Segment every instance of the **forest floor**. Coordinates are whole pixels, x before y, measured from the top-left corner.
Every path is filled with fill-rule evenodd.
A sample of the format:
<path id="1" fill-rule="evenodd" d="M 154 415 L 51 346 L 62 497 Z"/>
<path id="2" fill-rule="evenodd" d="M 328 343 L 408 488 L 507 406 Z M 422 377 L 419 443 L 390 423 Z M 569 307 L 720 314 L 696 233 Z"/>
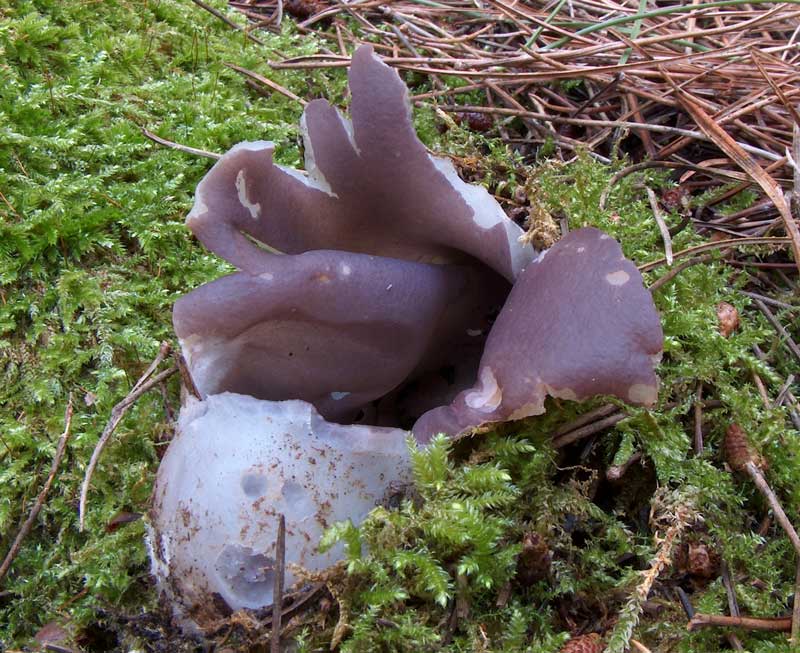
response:
<path id="1" fill-rule="evenodd" d="M 172 627 L 151 580 L 143 535 L 155 471 L 173 432 L 181 382 L 168 355 L 162 363 L 163 379 L 131 404 L 111 435 L 88 485 L 84 529 L 78 519 L 82 483 L 103 430 L 166 342 L 175 346 L 170 310 L 176 297 L 232 269 L 194 241 L 183 223 L 197 185 L 217 154 L 244 140 L 272 140 L 279 164 L 302 168 L 301 99 L 324 97 L 346 110 L 346 59 L 358 42 L 369 42 L 400 71 L 412 92 L 417 133 L 433 152 L 452 157 L 463 177 L 487 187 L 514 219 L 545 232 L 594 224 L 618 239 L 652 288 L 665 333 L 661 396 L 654 410 L 634 409 L 602 398 L 582 404 L 552 402 L 549 413 L 452 446 L 442 441 L 414 456 L 418 495 L 391 509 L 377 509 L 361 528 L 339 526 L 328 535 L 346 540 L 353 557 L 287 606 L 285 633 L 301 650 L 398 651 L 695 651 L 791 651 L 788 629 L 797 592 L 797 554 L 766 500 L 724 445 L 727 436 L 741 434 L 790 520 L 800 522 L 800 348 L 800 300 L 792 222 L 800 210 L 797 3 L 723 2 L 689 5 L 642 1 L 637 7 L 602 1 L 511 4 L 424 0 L 349 5 L 303 0 L 204 3 L 187 0 L 21 0 L 0 6 L 0 557 L 0 650 L 102 651 L 269 650 L 270 622 L 263 614 L 236 614 L 207 639 L 183 637 Z M 700 614 L 733 619 L 737 627 L 702 626 Z"/>

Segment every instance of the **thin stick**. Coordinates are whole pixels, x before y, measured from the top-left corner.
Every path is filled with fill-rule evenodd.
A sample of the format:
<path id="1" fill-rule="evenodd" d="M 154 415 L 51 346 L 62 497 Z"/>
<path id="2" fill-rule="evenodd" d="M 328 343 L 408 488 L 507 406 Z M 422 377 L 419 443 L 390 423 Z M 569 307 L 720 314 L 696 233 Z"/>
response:
<path id="1" fill-rule="evenodd" d="M 554 439 L 552 443 L 554 448 L 558 449 L 610 427 L 615 425 L 627 417 L 626 413 L 620 412 L 583 427 L 574 430 Z"/>
<path id="2" fill-rule="evenodd" d="M 139 397 L 177 372 L 179 367 L 174 366 L 147 380 L 168 354 L 170 349 L 169 344 L 165 342 L 161 346 L 159 353 L 142 376 L 141 376 L 127 396 L 112 409 L 110 417 L 93 452 L 82 483 L 79 504 L 79 531 L 83 531 L 85 527 L 85 517 L 87 497 L 91 479 L 101 454 L 118 425 L 131 406 L 137 401 Z"/>
<path id="3" fill-rule="evenodd" d="M 606 479 L 610 481 L 617 481 L 623 476 L 632 465 L 638 462 L 642 459 L 643 455 L 641 451 L 636 451 L 630 458 L 620 465 L 613 465 L 609 467 L 606 472 Z"/>
<path id="4" fill-rule="evenodd" d="M 783 405 L 787 397 L 787 393 L 788 393 L 795 380 L 795 375 L 790 373 L 786 380 L 779 390 L 773 403 L 773 407 L 777 407 Z"/>
<path id="5" fill-rule="evenodd" d="M 781 526 L 787 535 L 799 557 L 800 555 L 800 538 L 791 523 L 777 497 L 768 484 L 761 471 L 752 460 L 746 462 L 744 468 L 753 481 L 756 486 L 768 502 L 773 511 L 776 520 Z"/>
<path id="6" fill-rule="evenodd" d="M 157 368 L 170 352 L 171 350 L 171 346 L 167 341 L 163 341 L 160 345 L 159 350 L 156 356 L 134 385 L 132 389 L 134 391 L 138 390 L 145 381 L 150 378 Z"/>
<path id="7" fill-rule="evenodd" d="M 783 237 L 743 237 L 705 243 L 682 250 L 674 254 L 674 259 L 681 258 L 703 252 L 742 246 L 747 245 L 759 245 L 757 244 L 780 246 L 786 246 L 791 244 L 791 239 Z M 637 266 L 641 272 L 648 272 L 666 263 L 666 259 L 662 259 Z"/>
<path id="8" fill-rule="evenodd" d="M 795 357 L 800 362 L 800 347 L 794 341 L 791 336 L 773 314 L 760 299 L 755 299 L 754 302 L 759 309 L 782 338 L 784 343 Z"/>
<path id="9" fill-rule="evenodd" d="M 209 158 L 216 160 L 220 159 L 222 155 L 196 148 L 180 144 L 163 138 L 157 135 L 143 127 L 140 127 L 142 134 L 147 138 L 156 143 L 166 147 L 194 155 Z"/>
<path id="10" fill-rule="evenodd" d="M 0 582 L 5 577 L 11 565 L 18 554 L 23 541 L 31 531 L 51 488 L 61 462 L 65 454 L 69 438 L 73 412 L 72 397 L 70 393 L 68 400 L 64 420 L 64 430 L 59 439 L 55 455 L 53 459 L 50 472 L 27 519 L 23 524 L 0 567 Z"/>
<path id="11" fill-rule="evenodd" d="M 671 266 L 673 262 L 672 242 L 671 237 L 658 201 L 655 192 L 647 186 L 646 190 L 648 198 L 653 214 L 655 220 L 661 234 L 664 246 L 666 265 Z"/>
<path id="12" fill-rule="evenodd" d="M 790 304 L 776 300 L 767 296 L 748 291 L 740 290 L 738 292 L 753 299 L 758 299 L 767 304 L 773 305 L 777 308 L 793 311 L 800 311 L 800 306 L 794 306 Z"/>
<path id="13" fill-rule="evenodd" d="M 669 270 L 669 271 L 660 277 L 648 287 L 651 293 L 658 289 L 673 279 L 682 271 L 694 265 L 710 261 L 712 257 L 708 254 L 704 254 L 687 260 Z"/>
<path id="14" fill-rule="evenodd" d="M 556 437 L 570 432 L 595 420 L 609 415 L 620 410 L 615 404 L 610 403 L 591 410 L 559 428 L 553 436 Z"/>
<path id="15" fill-rule="evenodd" d="M 276 539 L 275 568 L 273 595 L 272 632 L 270 643 L 270 653 L 281 653 L 280 639 L 281 633 L 282 611 L 285 570 L 285 515 L 279 514 L 278 531 Z"/>
<path id="16" fill-rule="evenodd" d="M 293 92 L 279 84 L 255 72 L 234 64 L 226 63 L 227 67 L 279 93 L 292 100 L 297 102 L 303 106 L 307 106 L 307 101 L 293 93 Z"/>
<path id="17" fill-rule="evenodd" d="M 205 3 L 200 0 L 192 0 L 193 3 L 215 16 L 233 29 L 237 31 L 243 32 L 244 36 L 253 42 L 261 45 L 265 45 L 263 41 L 253 36 L 245 29 L 227 17 L 221 12 Z"/>
<path id="18" fill-rule="evenodd" d="M 687 629 L 691 632 L 703 627 L 741 627 L 749 630 L 772 631 L 784 632 L 791 630 L 791 623 L 792 619 L 790 617 L 768 618 L 738 617 L 723 615 L 713 615 L 696 613 L 687 625 Z"/>
<path id="19" fill-rule="evenodd" d="M 743 173 L 715 168 L 706 167 L 689 163 L 682 162 L 662 161 L 645 161 L 625 167 L 613 175 L 601 195 L 599 202 L 601 210 L 605 210 L 608 198 L 615 185 L 623 178 L 635 172 L 653 168 L 686 169 L 705 174 L 723 176 L 741 181 L 750 180 Z"/>
<path id="20" fill-rule="evenodd" d="M 197 399 L 202 399 L 202 396 L 194 381 L 188 368 L 188 366 L 182 354 L 176 352 L 175 360 L 181 379 L 182 385 L 190 395 Z"/>
<path id="21" fill-rule="evenodd" d="M 494 114 L 549 121 L 554 123 L 571 125 L 636 129 L 672 135 L 684 136 L 692 139 L 716 143 L 713 138 L 699 131 L 690 130 L 651 123 L 641 123 L 619 120 L 600 120 L 571 118 L 498 107 L 487 107 L 475 105 L 440 105 L 439 108 L 444 111 L 466 112 Z M 735 142 L 744 152 L 762 157 L 769 160 L 777 160 L 783 157 L 763 149 L 745 143 Z"/>
<path id="22" fill-rule="evenodd" d="M 800 558 L 798 558 L 796 570 L 796 576 L 794 592 L 794 599 L 792 615 L 791 638 L 790 640 L 794 647 L 797 647 L 798 643 L 800 643 Z"/>
<path id="23" fill-rule="evenodd" d="M 723 560 L 721 564 L 721 578 L 726 591 L 727 600 L 730 614 L 734 617 L 739 617 L 740 613 L 737 599 L 728 568 L 727 563 Z M 742 643 L 735 634 L 729 633 L 727 637 L 732 647 L 736 650 L 744 650 Z"/>
<path id="24" fill-rule="evenodd" d="M 702 411 L 703 405 L 702 401 L 703 385 L 702 381 L 698 381 L 697 385 L 696 394 L 694 405 L 694 452 L 697 457 L 702 454 L 704 445 L 703 441 L 702 420 Z"/>
<path id="25" fill-rule="evenodd" d="M 689 619 L 691 619 L 695 616 L 695 611 L 688 596 L 683 588 L 676 586 L 676 592 L 678 595 L 679 600 L 684 611 Z"/>

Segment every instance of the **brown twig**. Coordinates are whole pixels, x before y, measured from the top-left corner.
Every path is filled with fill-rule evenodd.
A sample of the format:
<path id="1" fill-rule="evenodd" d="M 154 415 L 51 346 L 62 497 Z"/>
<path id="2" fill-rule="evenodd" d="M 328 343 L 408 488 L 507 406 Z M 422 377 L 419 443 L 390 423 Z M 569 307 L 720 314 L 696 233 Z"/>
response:
<path id="1" fill-rule="evenodd" d="M 695 395 L 694 408 L 694 452 L 696 456 L 700 456 L 703 451 L 703 428 L 702 430 L 703 416 L 702 412 L 703 406 L 702 394 L 703 392 L 703 385 L 702 381 L 698 381 Z"/>
<path id="2" fill-rule="evenodd" d="M 22 543 L 30 532 L 42 508 L 53 483 L 61 462 L 66 452 L 67 445 L 70 435 L 70 431 L 73 412 L 72 396 L 69 395 L 64 420 L 64 430 L 59 439 L 49 474 L 27 518 L 20 529 L 0 567 L 0 582 L 4 579 L 20 550 Z"/>
<path id="3" fill-rule="evenodd" d="M 772 326 L 781 337 L 783 342 L 794 356 L 800 363 L 800 348 L 780 322 L 764 303 L 759 299 L 753 299 L 759 310 L 767 319 Z"/>
<path id="4" fill-rule="evenodd" d="M 163 146 L 193 155 L 200 156 L 216 160 L 220 159 L 222 155 L 196 148 L 184 145 L 168 140 L 157 135 L 143 127 L 140 127 L 141 132 L 145 137 L 154 142 Z"/>
<path id="5" fill-rule="evenodd" d="M 796 648 L 800 642 L 800 558 L 798 558 L 796 565 L 796 576 L 794 590 L 794 599 L 792 615 L 791 637 L 791 642 Z"/>
<path id="6" fill-rule="evenodd" d="M 748 630 L 771 631 L 785 632 L 791 630 L 791 617 L 768 618 L 738 617 L 723 615 L 715 615 L 696 613 L 692 618 L 687 625 L 687 629 L 691 632 L 703 627 L 740 627 Z"/>
<path id="7" fill-rule="evenodd" d="M 734 470 L 747 473 L 769 504 L 777 521 L 781 526 L 788 537 L 799 557 L 800 555 L 800 537 L 787 516 L 779 500 L 767 482 L 763 474 L 755 461 L 744 431 L 736 424 L 731 424 L 726 431 L 725 446 L 729 464 Z"/>
<path id="8" fill-rule="evenodd" d="M 781 237 L 741 237 L 739 238 L 729 239 L 718 241 L 705 243 L 674 253 L 673 258 L 677 259 L 703 252 L 742 246 L 749 245 L 759 245 L 786 246 L 790 244 L 790 239 Z M 655 261 L 637 266 L 641 272 L 648 272 L 666 263 L 666 259 L 663 258 Z"/>
<path id="9" fill-rule="evenodd" d="M 668 227 L 665 221 L 664 216 L 655 193 L 651 188 L 646 187 L 646 191 L 653 215 L 661 235 L 663 241 L 665 253 L 665 260 L 667 265 L 671 266 L 673 262 L 672 242 Z"/>
<path id="10" fill-rule="evenodd" d="M 698 264 L 709 262 L 713 257 L 709 254 L 704 254 L 699 256 L 691 258 L 672 268 L 670 270 L 660 277 L 648 287 L 651 293 L 659 289 L 677 276 L 683 271 L 688 268 Z"/>
<path id="11" fill-rule="evenodd" d="M 88 492 L 92 476 L 103 451 L 121 420 L 133 404 L 145 393 L 177 372 L 178 368 L 174 366 L 154 376 L 153 373 L 170 352 L 170 345 L 164 341 L 156 357 L 125 398 L 112 409 L 110 417 L 93 452 L 85 473 L 81 488 L 79 504 L 79 530 L 83 531 L 85 527 L 85 515 Z"/>
<path id="12" fill-rule="evenodd" d="M 283 86 L 255 72 L 234 64 L 226 63 L 227 67 L 256 82 L 265 86 L 304 106 L 307 106 L 307 101 L 297 95 Z"/>
<path id="13" fill-rule="evenodd" d="M 611 465 L 606 471 L 606 479 L 613 482 L 619 480 L 627 471 L 632 465 L 638 462 L 642 459 L 643 455 L 641 451 L 637 451 L 621 465 Z"/>
<path id="14" fill-rule="evenodd" d="M 250 34 L 248 30 L 245 29 L 230 19 L 221 12 L 207 4 L 201 0 L 192 0 L 192 2 L 217 18 L 235 30 L 242 32 L 244 36 L 253 42 L 261 45 L 265 45 L 264 42 Z"/>
<path id="15" fill-rule="evenodd" d="M 553 439 L 552 444 L 554 448 L 558 449 L 573 443 L 615 425 L 628 416 L 623 412 L 618 412 L 598 421 L 576 429 Z"/>
<path id="16" fill-rule="evenodd" d="M 720 566 L 720 571 L 723 584 L 725 588 L 730 614 L 734 617 L 739 617 L 740 613 L 735 591 L 730 575 L 727 563 L 723 560 Z M 734 633 L 730 633 L 726 636 L 734 650 L 745 650 L 739 638 Z"/>
<path id="17" fill-rule="evenodd" d="M 197 387 L 186 362 L 182 354 L 177 351 L 174 357 L 176 366 L 179 372 L 183 388 L 193 397 L 197 399 L 202 399 L 202 395 Z"/>

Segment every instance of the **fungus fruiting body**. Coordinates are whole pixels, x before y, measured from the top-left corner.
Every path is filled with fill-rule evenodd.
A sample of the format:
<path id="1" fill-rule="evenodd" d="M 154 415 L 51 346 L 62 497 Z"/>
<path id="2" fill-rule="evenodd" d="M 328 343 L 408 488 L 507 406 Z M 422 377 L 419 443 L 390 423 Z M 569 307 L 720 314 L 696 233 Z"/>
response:
<path id="1" fill-rule="evenodd" d="M 342 554 L 337 548 L 320 555 L 315 546 L 326 527 L 349 518 L 359 522 L 382 498 L 389 484 L 410 482 L 408 455 L 403 430 L 366 426 L 343 426 L 327 422 L 305 401 L 270 402 L 243 395 L 222 392 L 202 401 L 192 400 L 182 408 L 177 434 L 162 462 L 154 492 L 154 531 L 150 536 L 151 560 L 168 596 L 182 607 L 181 613 L 201 625 L 224 613 L 220 600 L 231 610 L 260 607 L 272 603 L 275 567 L 275 536 L 279 514 L 287 516 L 286 542 L 287 558 L 311 570 L 325 568 Z M 294 580 L 289 569 L 286 580 Z"/>
<path id="2" fill-rule="evenodd" d="M 174 307 L 174 326 L 200 398 L 184 405 L 175 438 L 161 466 L 155 488 L 150 543 L 155 574 L 179 613 L 201 626 L 227 610 L 270 604 L 278 514 L 286 516 L 287 561 L 317 570 L 335 559 L 337 552 L 318 553 L 317 541 L 324 528 L 336 521 L 362 519 L 390 483 L 410 480 L 405 428 L 422 444 L 439 432 L 456 437 L 479 426 L 543 413 L 546 395 L 577 401 L 602 392 L 635 404 L 652 405 L 658 392 L 654 366 L 663 345 L 658 315 L 637 271 L 612 238 L 595 229 L 578 229 L 538 255 L 485 189 L 461 181 L 450 161 L 430 156 L 414 132 L 407 90 L 396 73 L 364 46 L 355 51 L 349 76 L 351 95 L 350 119 L 321 99 L 310 103 L 302 116 L 306 172 L 276 166 L 270 142 L 240 143 L 223 156 L 200 183 L 186 224 L 206 246 L 239 269 L 181 297 Z"/>

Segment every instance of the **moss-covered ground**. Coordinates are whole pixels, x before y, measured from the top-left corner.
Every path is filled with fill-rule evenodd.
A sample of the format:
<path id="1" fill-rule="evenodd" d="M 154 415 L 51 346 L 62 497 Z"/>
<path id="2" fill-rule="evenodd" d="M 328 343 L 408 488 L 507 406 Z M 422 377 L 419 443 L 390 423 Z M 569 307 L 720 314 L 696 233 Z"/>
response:
<path id="1" fill-rule="evenodd" d="M 142 398 L 120 425 L 93 478 L 84 533 L 76 523 L 80 481 L 111 409 L 127 392 L 171 333 L 170 310 L 176 296 L 228 270 L 193 240 L 182 223 L 195 186 L 211 162 L 154 144 L 141 135 L 141 126 L 186 145 L 220 153 L 240 140 L 272 139 L 280 162 L 297 166 L 302 159 L 297 122 L 302 107 L 281 95 L 264 97 L 249 90 L 227 62 L 262 72 L 299 95 L 344 102 L 344 70 L 304 73 L 269 70 L 265 60 L 317 51 L 314 36 L 299 36 L 287 19 L 281 34 L 258 33 L 265 45 L 254 44 L 188 0 L 0 1 L 0 553 L 5 554 L 47 476 L 70 395 L 75 408 L 68 450 L 42 512 L 0 588 L 0 646 L 22 647 L 44 624 L 63 623 L 85 650 L 173 650 L 119 625 L 156 608 L 143 541 L 143 520 L 111 528 L 119 513 L 145 513 L 158 458 L 171 433 L 170 413 L 178 408 L 178 380 Z M 326 650 L 336 623 L 346 650 L 556 651 L 576 631 L 602 630 L 611 651 L 624 651 L 632 635 L 654 650 L 716 651 L 728 645 L 716 630 L 688 634 L 676 590 L 686 590 L 698 612 L 727 613 L 726 593 L 718 572 L 701 577 L 680 556 L 689 546 L 703 547 L 729 566 L 743 613 L 764 616 L 786 614 L 796 569 L 790 543 L 774 524 L 757 532 L 767 508 L 748 480 L 725 467 L 721 441 L 729 423 L 738 422 L 769 465 L 768 477 L 791 517 L 800 509 L 798 438 L 782 408 L 765 407 L 752 380 L 757 372 L 773 396 L 793 366 L 772 331 L 739 291 L 748 277 L 718 259 L 686 269 L 654 293 L 666 335 L 661 404 L 655 411 L 629 410 L 627 418 L 594 438 L 556 452 L 550 434 L 593 405 L 554 404 L 547 415 L 454 448 L 442 441 L 415 456 L 418 495 L 394 509 L 378 509 L 361 529 L 341 526 L 329 534 L 351 543 L 350 576 L 339 586 L 340 605 L 311 616 L 300 630 L 307 650 Z M 613 172 L 584 156 L 569 164 L 520 161 L 492 139 L 452 126 L 441 134 L 442 121 L 428 106 L 416 113 L 422 137 L 433 149 L 469 157 L 480 180 L 508 196 L 532 174 L 537 180 L 531 201 L 578 226 L 593 223 L 619 238 L 627 255 L 642 264 L 664 253 L 641 182 L 660 188 L 668 184 L 663 175 L 628 177 L 619 184 L 604 212 L 597 203 Z M 667 533 L 678 533 L 680 542 L 647 601 L 635 593 Z M 692 398 L 699 380 L 711 405 L 704 410 L 705 448 L 700 456 L 692 455 Z M 788 651 L 785 634 L 739 632 L 747 651 Z M 739 308 L 743 325 L 728 339 L 719 335 L 715 307 L 723 299 Z M 604 479 L 607 466 L 626 462 L 637 451 L 643 456 L 616 484 Z M 676 251 L 700 240 L 686 229 L 675 238 Z M 771 368 L 754 358 L 753 343 L 768 353 Z"/>

